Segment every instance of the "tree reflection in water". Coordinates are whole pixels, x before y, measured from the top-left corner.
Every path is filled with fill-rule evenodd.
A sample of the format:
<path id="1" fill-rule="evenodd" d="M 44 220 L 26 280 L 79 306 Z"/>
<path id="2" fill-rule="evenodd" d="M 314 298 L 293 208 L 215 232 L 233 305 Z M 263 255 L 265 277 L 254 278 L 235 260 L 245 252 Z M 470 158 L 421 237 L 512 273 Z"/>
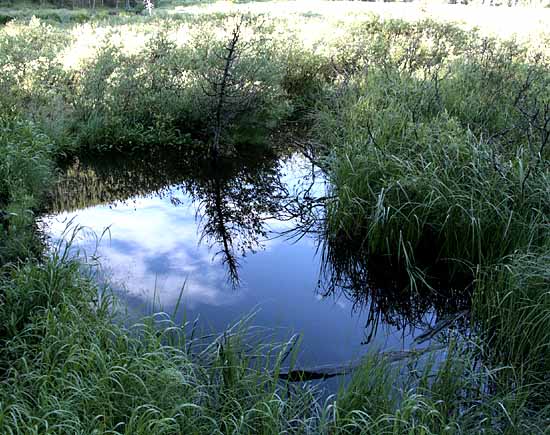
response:
<path id="1" fill-rule="evenodd" d="M 267 239 L 277 236 L 293 238 L 313 237 L 320 248 L 322 263 L 317 291 L 324 296 L 347 297 L 353 302 L 356 309 L 367 312 L 366 335 L 367 342 L 376 334 L 379 324 L 387 324 L 400 329 L 426 326 L 428 313 L 440 319 L 468 308 L 470 297 L 468 291 L 464 291 L 468 281 L 449 276 L 444 264 L 425 264 L 423 280 L 412 281 L 404 266 L 391 257 L 375 258 L 364 253 L 354 241 L 328 235 L 324 227 L 324 214 L 326 201 L 323 176 L 318 174 L 319 169 L 313 165 L 289 183 L 283 172 L 284 162 L 291 157 L 262 152 L 241 154 L 239 158 L 211 160 L 176 154 L 153 154 L 139 157 L 113 156 L 99 160 L 81 160 L 70 164 L 52 193 L 49 211 L 54 212 L 75 210 L 102 204 L 114 207 L 121 201 L 127 203 L 143 197 L 169 198 L 174 207 L 195 204 L 201 242 L 207 243 L 225 266 L 228 278 L 233 288 L 238 288 L 240 260 L 262 248 Z M 269 223 L 278 222 L 283 228 L 275 232 Z"/>

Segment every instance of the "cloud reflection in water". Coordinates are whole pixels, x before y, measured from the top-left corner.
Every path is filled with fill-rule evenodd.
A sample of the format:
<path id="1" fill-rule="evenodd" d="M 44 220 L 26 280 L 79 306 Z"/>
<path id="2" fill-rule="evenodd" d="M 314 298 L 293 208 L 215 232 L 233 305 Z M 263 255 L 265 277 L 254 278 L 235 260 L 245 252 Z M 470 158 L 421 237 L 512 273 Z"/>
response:
<path id="1" fill-rule="evenodd" d="M 148 302 L 157 294 L 163 307 L 173 305 L 178 299 L 182 287 L 185 283 L 184 302 L 190 308 L 195 308 L 198 304 L 221 305 L 231 304 L 243 296 L 243 292 L 227 292 L 224 266 L 212 258 L 211 249 L 204 244 L 199 244 L 199 236 L 195 219 L 196 210 L 191 203 L 174 207 L 169 198 L 151 197 L 153 198 L 140 198 L 130 203 L 116 203 L 111 206 L 99 206 L 73 212 L 65 212 L 45 220 L 52 237 L 59 237 L 64 231 L 68 222 L 72 219 L 96 234 L 101 234 L 105 228 L 110 228 L 110 236 L 101 241 L 97 252 L 101 259 L 102 268 L 115 283 L 124 283 L 125 291 Z M 78 242 L 79 247 L 89 252 L 95 249 L 95 240 L 83 233 Z"/>

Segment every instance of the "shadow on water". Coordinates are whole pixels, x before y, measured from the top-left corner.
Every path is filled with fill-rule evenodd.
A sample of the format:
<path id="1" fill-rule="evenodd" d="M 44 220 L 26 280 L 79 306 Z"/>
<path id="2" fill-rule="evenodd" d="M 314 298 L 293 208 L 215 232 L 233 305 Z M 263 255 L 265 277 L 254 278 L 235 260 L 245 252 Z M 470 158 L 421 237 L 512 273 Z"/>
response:
<path id="1" fill-rule="evenodd" d="M 446 322 L 450 319 L 457 319 L 452 325 L 464 331 L 468 328 L 468 312 L 471 304 L 474 276 L 468 272 L 457 272 L 451 263 L 436 259 L 432 254 L 436 251 L 432 246 L 420 246 L 415 252 L 415 267 L 411 271 L 397 256 L 369 255 L 353 241 L 346 238 L 328 237 L 325 230 L 320 228 L 320 244 L 322 248 L 322 276 L 320 290 L 324 296 L 334 295 L 337 297 L 344 296 L 353 302 L 354 309 L 366 312 L 365 329 L 365 342 L 368 343 L 375 335 L 380 324 L 390 325 L 399 330 L 403 330 L 415 328 L 430 329 L 437 323 Z"/>
<path id="2" fill-rule="evenodd" d="M 292 291 L 286 296 L 275 288 L 263 291 L 265 297 L 280 299 L 281 310 L 290 311 L 297 305 L 310 304 L 298 291 L 325 296 L 332 295 L 336 303 L 344 296 L 350 301 L 348 312 L 353 312 L 364 327 L 362 343 L 369 343 L 378 333 L 380 324 L 389 327 L 394 335 L 404 335 L 407 328 L 413 336 L 468 308 L 469 298 L 462 282 L 445 275 L 437 266 L 429 270 L 431 286 L 412 286 L 405 269 L 390 258 L 362 257 L 360 249 L 347 242 L 328 241 L 323 235 L 325 181 L 319 170 L 300 157 L 289 153 L 277 155 L 262 149 L 261 153 L 240 153 L 239 158 L 211 160 L 172 154 L 153 153 L 139 158 L 120 155 L 71 162 L 66 167 L 50 198 L 49 215 L 85 214 L 86 210 L 97 208 L 121 209 L 135 204 L 137 210 L 142 198 L 161 198 L 165 213 L 168 206 L 175 210 L 194 204 L 198 242 L 208 245 L 211 255 L 222 263 L 231 288 L 239 291 L 241 262 L 278 237 L 282 237 L 287 245 L 309 238 L 309 247 L 301 248 L 302 258 L 285 258 L 286 250 L 277 251 L 277 258 L 266 254 L 253 263 L 248 274 L 267 287 L 277 283 L 266 283 L 268 269 L 304 264 L 301 270 L 277 270 L 281 284 L 285 286 L 283 278 L 291 279 Z M 305 314 L 309 307 L 301 306 L 294 316 L 310 323 L 322 321 L 316 313 Z M 294 276 L 309 273 L 314 267 L 317 275 L 312 284 L 295 284 Z M 265 326 L 280 327 L 276 315 L 266 316 Z M 317 346 L 327 345 L 320 326 L 312 326 L 320 334 Z M 339 317 L 332 322 L 325 318 L 331 328 L 338 328 L 342 321 Z M 305 162 L 298 171 L 289 163 L 294 159 Z M 136 241 L 120 239 L 117 243 L 119 248 Z M 168 262 L 160 256 L 148 262 Z M 241 316 L 249 309 L 250 305 L 243 305 Z M 142 238 L 154 237 L 152 233 L 141 234 Z M 323 253 L 318 261 L 314 260 L 319 250 Z M 414 344 L 413 337 L 402 348 Z M 165 256 L 175 256 L 177 252 L 167 252 Z M 211 316 L 214 311 L 204 313 Z"/>

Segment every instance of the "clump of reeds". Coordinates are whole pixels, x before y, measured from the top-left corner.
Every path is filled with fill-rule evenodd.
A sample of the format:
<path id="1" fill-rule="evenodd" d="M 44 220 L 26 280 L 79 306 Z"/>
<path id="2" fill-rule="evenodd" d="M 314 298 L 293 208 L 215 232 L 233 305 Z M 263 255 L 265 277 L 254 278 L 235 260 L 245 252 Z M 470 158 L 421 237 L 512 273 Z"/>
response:
<path id="1" fill-rule="evenodd" d="M 387 60 L 367 59 L 363 69 L 350 70 L 344 87 L 338 90 L 318 116 L 317 129 L 319 137 L 329 145 L 330 152 L 325 163 L 331 180 L 333 202 L 328 203 L 326 232 L 328 240 L 341 238 L 350 241 L 368 254 L 396 255 L 413 271 L 417 263 L 415 257 L 427 257 L 430 262 L 446 261 L 460 269 L 495 262 L 519 248 L 539 245 L 544 238 L 541 231 L 548 221 L 550 199 L 548 187 L 548 166 L 550 122 L 549 97 L 544 84 L 548 82 L 550 70 L 540 56 L 529 57 L 520 47 L 490 41 L 484 45 L 464 48 L 462 39 L 454 41 L 460 48 L 431 52 L 423 49 L 423 44 L 433 43 L 434 36 L 425 29 L 424 33 L 409 25 L 399 30 L 421 35 L 417 46 L 409 48 L 396 37 L 383 39 L 389 54 Z M 390 35 L 397 30 L 388 25 L 383 27 Z"/>

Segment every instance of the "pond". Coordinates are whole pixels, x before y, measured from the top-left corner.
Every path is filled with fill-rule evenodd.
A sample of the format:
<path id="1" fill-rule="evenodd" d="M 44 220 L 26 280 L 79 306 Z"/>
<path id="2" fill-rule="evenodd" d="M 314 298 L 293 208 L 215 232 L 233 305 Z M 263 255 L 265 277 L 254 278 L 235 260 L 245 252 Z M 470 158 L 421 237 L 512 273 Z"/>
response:
<path id="1" fill-rule="evenodd" d="M 172 153 L 133 158 L 118 156 L 87 161 L 79 160 L 68 165 L 52 193 L 48 212 L 42 220 L 46 232 L 53 242 L 68 236 L 67 225 L 85 227 L 78 233 L 77 246 L 89 255 L 96 253 L 101 266 L 98 279 L 105 280 L 126 304 L 131 315 L 147 315 L 158 309 L 171 314 L 178 305 L 176 318 L 179 322 L 198 319 L 197 323 L 204 332 L 219 332 L 252 313 L 251 323 L 271 339 L 287 340 L 292 334 L 301 334 L 302 340 L 298 362 L 302 367 L 345 363 L 373 350 L 383 351 L 409 349 L 424 327 L 434 323 L 438 315 L 428 301 L 413 322 L 408 316 L 396 319 L 403 310 L 351 296 L 353 292 L 343 291 L 333 279 L 323 257 L 322 219 L 323 215 L 322 198 L 327 192 L 325 177 L 310 161 L 299 154 L 248 156 L 234 160 L 206 162 Z"/>

